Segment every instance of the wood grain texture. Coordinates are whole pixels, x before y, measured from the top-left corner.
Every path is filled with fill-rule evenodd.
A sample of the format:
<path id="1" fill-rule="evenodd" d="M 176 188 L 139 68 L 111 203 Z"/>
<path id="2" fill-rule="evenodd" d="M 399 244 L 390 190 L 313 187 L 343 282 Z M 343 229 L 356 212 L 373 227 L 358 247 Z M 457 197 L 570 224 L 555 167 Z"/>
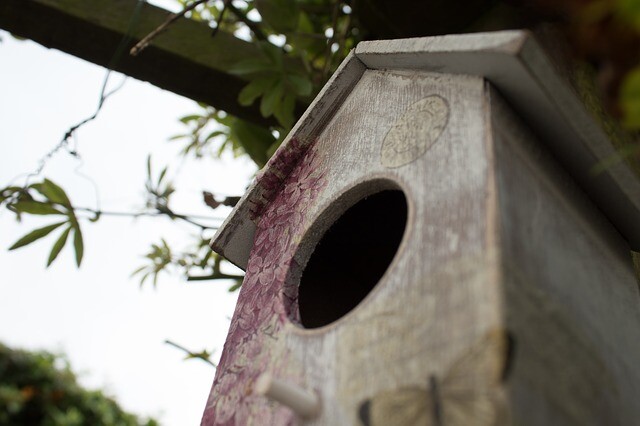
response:
<path id="1" fill-rule="evenodd" d="M 259 357 L 261 367 L 319 393 L 323 404 L 321 416 L 304 424 L 317 425 L 358 424 L 357 411 L 362 402 L 382 391 L 409 386 L 424 386 L 432 375 L 444 377 L 449 368 L 489 331 L 500 326 L 501 310 L 499 284 L 495 279 L 500 263 L 489 212 L 495 210 L 489 187 L 492 172 L 487 161 L 487 131 L 484 117 L 483 80 L 477 77 L 408 72 L 366 71 L 315 142 L 314 149 L 319 158 L 314 167 L 327 183 L 318 193 L 316 201 L 297 212 L 303 216 L 303 229 L 292 236 L 295 246 L 291 261 L 282 258 L 280 264 L 304 267 L 316 243 L 335 217 L 362 196 L 388 187 L 400 187 L 406 192 L 409 205 L 409 216 L 404 238 L 396 257 L 376 287 L 359 306 L 333 324 L 311 330 L 303 329 L 288 317 L 278 319 L 277 332 L 263 342 L 266 353 L 282 355 Z M 450 118 L 438 141 L 420 160 L 390 170 L 380 163 L 381 144 L 389 130 L 412 104 L 433 94 L 446 99 L 450 106 Z M 250 265 L 242 292 L 250 292 L 253 270 Z M 222 395 L 214 393 L 209 401 L 223 401 Z M 257 423 L 254 413 L 242 418 Z M 217 424 L 215 418 L 208 416 L 205 424 Z M 295 278 L 295 268 L 289 266 L 289 278 Z M 238 342 L 229 342 L 229 348 L 238 348 Z"/>
<path id="2" fill-rule="evenodd" d="M 516 353 L 513 373 L 509 381 L 511 406 L 516 425 L 633 425 L 639 416 L 640 372 L 635 366 L 640 356 L 640 297 L 626 243 L 603 215 L 494 90 L 490 94 L 492 132 L 495 145 L 500 235 L 504 281 L 504 299 L 506 326 L 515 335 Z"/>
<path id="3" fill-rule="evenodd" d="M 527 115 L 503 97 L 481 76 L 437 73 L 418 69 L 368 69 L 353 55 L 292 133 L 266 171 L 262 173 L 213 242 L 219 250 L 234 250 L 235 262 L 249 267 L 203 424 L 260 424 L 266 419 L 309 425 L 361 424 L 362 407 L 381 395 L 416 394 L 438 395 L 433 384 L 443 382 L 491 330 L 506 330 L 515 343 L 506 384 L 493 381 L 491 388 L 502 396 L 485 399 L 503 404 L 486 424 L 553 425 L 628 425 L 640 418 L 640 370 L 635 366 L 640 356 L 640 295 L 622 228 L 584 184 L 554 147 L 575 136 L 580 144 L 592 136 L 580 134 L 570 126 L 551 132 L 530 130 L 547 112 Z M 404 190 L 408 205 L 407 225 L 397 254 L 374 289 L 353 310 L 331 324 L 312 329 L 302 329 L 296 310 L 297 284 L 314 249 L 331 224 L 360 199 L 389 188 Z M 548 77 L 552 83 L 526 100 L 541 108 L 567 108 L 580 116 L 574 106 L 557 103 L 549 92 L 559 80 L 546 67 L 544 58 L 521 59 L 530 39 L 521 33 L 503 33 L 494 38 L 470 37 L 472 47 L 483 54 L 473 58 L 452 37 L 413 43 L 420 48 L 441 49 L 430 63 L 417 53 L 421 66 L 435 67 L 444 57 L 489 66 L 494 54 L 505 55 L 504 73 L 517 72 L 523 61 L 545 69 L 523 74 Z M 265 372 L 320 395 L 322 410 L 319 417 L 304 422 L 283 407 L 250 394 L 252 380 Z M 390 168 L 381 161 L 384 143 L 393 129 L 405 128 L 405 136 L 428 147 L 408 161 Z M 436 115 L 413 114 L 412 107 L 436 96 L 448 105 L 448 118 L 441 127 L 421 122 L 409 130 L 410 122 L 422 119 L 440 123 Z M 483 376 L 483 365 L 506 363 L 506 355 L 498 351 L 467 376 L 473 395 L 494 395 L 474 377 Z M 372 57 L 402 68 L 406 59 L 379 51 L 386 45 L 377 45 Z M 459 412 L 482 412 L 471 401 Z M 449 424 L 432 411 L 427 417 L 445 426 Z M 599 156 L 588 148 L 579 155 Z"/>
<path id="4" fill-rule="evenodd" d="M 446 73 L 480 75 L 491 81 L 504 97 L 534 130 L 540 141 L 546 145 L 584 190 L 615 225 L 635 249 L 640 248 L 640 227 L 637 220 L 640 215 L 640 179 L 624 161 L 614 165 L 594 177 L 592 171 L 595 166 L 616 154 L 615 149 L 596 119 L 589 113 L 570 85 L 559 73 L 544 51 L 527 31 L 505 31 L 497 32 L 359 43 L 355 53 L 369 69 L 416 69 Z"/>
<path id="5" fill-rule="evenodd" d="M 246 268 L 256 229 L 255 220 L 255 206 L 269 203 L 269 193 L 274 194 L 274 188 L 281 184 L 287 177 L 288 173 L 310 145 L 314 142 L 342 104 L 360 78 L 365 69 L 364 65 L 351 53 L 334 73 L 331 78 L 302 116 L 265 167 L 218 230 L 211 242 L 211 247 L 230 261 L 242 269 Z M 263 179 L 266 173 L 276 179 Z M 270 185 L 263 185 L 267 180 Z"/>
<path id="6" fill-rule="evenodd" d="M 383 141 L 380 155 L 382 164 L 386 167 L 391 168 L 400 167 L 416 160 L 425 153 L 439 138 L 447 124 L 449 116 L 449 107 L 447 101 L 437 95 L 433 95 L 420 100 L 411 105 L 392 127 L 388 132 Z"/>
<path id="7" fill-rule="evenodd" d="M 563 165 L 635 249 L 640 248 L 640 227 L 637 220 L 640 215 L 640 182 L 627 165 L 620 162 L 595 177 L 591 172 L 593 166 L 614 154 L 614 149 L 603 131 L 587 111 L 573 90 L 529 33 L 525 31 L 502 31 L 494 33 L 484 33 L 359 43 L 353 56 L 346 60 L 316 99 L 281 148 L 286 151 L 290 141 L 313 139 L 331 117 L 366 69 L 415 70 L 481 76 L 491 81 L 532 128 L 541 142 L 547 144 L 548 149 L 561 160 Z M 212 247 L 242 268 L 246 267 L 255 227 L 253 220 L 249 219 L 252 204 L 261 202 L 263 189 L 255 182 L 212 240 Z"/>

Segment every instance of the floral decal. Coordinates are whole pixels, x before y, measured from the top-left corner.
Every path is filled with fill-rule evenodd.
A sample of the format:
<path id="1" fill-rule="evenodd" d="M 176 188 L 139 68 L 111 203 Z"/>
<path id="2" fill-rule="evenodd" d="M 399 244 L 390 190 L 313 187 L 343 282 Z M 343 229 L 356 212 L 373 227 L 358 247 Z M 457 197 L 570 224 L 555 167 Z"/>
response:
<path id="1" fill-rule="evenodd" d="M 261 373 L 268 371 L 294 383 L 299 381 L 299 373 L 290 364 L 280 335 L 287 316 L 286 311 L 297 312 L 297 283 L 286 282 L 292 268 L 298 268 L 293 258 L 306 224 L 305 212 L 315 201 L 325 182 L 316 151 L 311 146 L 301 158 L 297 154 L 298 141 L 292 140 L 294 155 L 281 157 L 271 165 L 279 165 L 279 169 L 264 173 L 261 177 L 273 184 L 270 202 L 253 213 L 261 212 L 254 242 L 245 277 L 209 399 L 201 423 L 206 426 L 223 425 L 276 424 L 281 425 L 293 424 L 295 420 L 293 413 L 288 409 L 251 394 L 251 386 Z M 286 158 L 297 163 L 286 165 L 282 162 Z M 281 175 L 288 170 L 287 177 Z"/>
<path id="2" fill-rule="evenodd" d="M 251 219 L 256 220 L 260 219 L 266 208 L 271 205 L 274 200 L 279 194 L 284 184 L 285 180 L 290 181 L 289 177 L 300 160 L 307 152 L 312 143 L 304 139 L 296 138 L 292 138 L 286 145 L 282 146 L 270 160 L 265 168 L 258 175 L 256 179 L 258 185 L 262 190 L 260 198 L 251 205 L 250 210 Z"/>

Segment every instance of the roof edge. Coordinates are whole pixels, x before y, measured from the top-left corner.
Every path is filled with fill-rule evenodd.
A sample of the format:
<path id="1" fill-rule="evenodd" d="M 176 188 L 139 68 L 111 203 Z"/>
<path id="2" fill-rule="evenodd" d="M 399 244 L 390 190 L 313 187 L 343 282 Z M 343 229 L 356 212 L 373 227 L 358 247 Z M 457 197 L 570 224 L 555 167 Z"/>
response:
<path id="1" fill-rule="evenodd" d="M 215 235 L 211 243 L 212 248 L 240 267 L 246 268 L 259 214 L 277 192 L 293 167 L 342 104 L 366 69 L 408 70 L 482 76 L 495 86 L 501 94 L 547 146 L 590 197 L 635 249 L 640 249 L 640 226 L 636 225 L 640 213 L 640 181 L 626 163 L 618 163 L 596 177 L 592 174 L 593 167 L 616 153 L 608 137 L 572 89 L 566 78 L 561 75 L 547 53 L 529 31 L 515 30 L 510 31 L 362 42 L 351 52 L 306 111 L 273 157 L 252 183 L 247 192 Z"/>
<path id="2" fill-rule="evenodd" d="M 246 268 L 259 216 L 264 208 L 278 191 L 289 174 L 322 130 L 340 107 L 362 75 L 366 68 L 352 50 L 318 94 L 269 161 L 258 174 L 238 203 L 216 233 L 210 243 L 211 248 L 242 269 Z"/>

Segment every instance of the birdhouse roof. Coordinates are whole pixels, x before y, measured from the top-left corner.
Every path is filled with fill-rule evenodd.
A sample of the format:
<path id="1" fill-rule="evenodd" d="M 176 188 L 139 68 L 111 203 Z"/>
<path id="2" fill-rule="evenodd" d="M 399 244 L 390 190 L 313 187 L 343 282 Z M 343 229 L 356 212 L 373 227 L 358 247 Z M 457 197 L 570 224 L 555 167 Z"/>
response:
<path id="1" fill-rule="evenodd" d="M 598 174 L 593 173 L 594 166 L 616 157 L 616 152 L 606 134 L 531 34 L 526 31 L 502 31 L 500 32 L 468 34 L 394 40 L 361 42 L 343 62 L 300 119 L 266 166 L 261 170 L 245 194 L 215 235 L 211 243 L 213 249 L 241 268 L 245 268 L 249 257 L 257 222 L 263 209 L 278 192 L 283 182 L 311 143 L 320 133 L 342 104 L 367 69 L 402 70 L 418 70 L 450 74 L 461 74 L 482 76 L 493 84 L 514 109 L 546 144 L 566 169 L 634 248 L 640 248 L 640 181 L 625 162 L 617 162 Z"/>

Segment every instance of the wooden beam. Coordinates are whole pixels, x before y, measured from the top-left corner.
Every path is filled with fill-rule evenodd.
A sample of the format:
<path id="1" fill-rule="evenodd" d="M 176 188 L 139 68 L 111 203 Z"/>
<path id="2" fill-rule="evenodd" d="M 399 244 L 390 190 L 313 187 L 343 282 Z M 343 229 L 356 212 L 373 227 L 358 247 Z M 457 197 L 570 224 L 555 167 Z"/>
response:
<path id="1" fill-rule="evenodd" d="M 130 56 L 128 52 L 133 45 L 158 26 L 169 16 L 170 12 L 144 3 L 136 21 L 132 19 L 139 1 L 131 0 L 1 0 L 0 5 L 0 27 L 16 35 L 33 40 L 49 48 L 55 48 L 99 65 L 107 67 L 197 101 L 208 104 L 259 125 L 273 124 L 275 120 L 262 117 L 256 105 L 244 108 L 237 103 L 237 96 L 247 81 L 228 73 L 230 66 L 244 58 L 261 55 L 260 50 L 253 44 L 237 38 L 230 34 L 220 31 L 212 38 L 212 29 L 205 24 L 182 18 L 173 23 L 169 29 L 157 37 L 150 46 L 136 57 Z M 118 58 L 114 58 L 115 52 L 126 34 L 131 34 L 131 40 Z"/>

